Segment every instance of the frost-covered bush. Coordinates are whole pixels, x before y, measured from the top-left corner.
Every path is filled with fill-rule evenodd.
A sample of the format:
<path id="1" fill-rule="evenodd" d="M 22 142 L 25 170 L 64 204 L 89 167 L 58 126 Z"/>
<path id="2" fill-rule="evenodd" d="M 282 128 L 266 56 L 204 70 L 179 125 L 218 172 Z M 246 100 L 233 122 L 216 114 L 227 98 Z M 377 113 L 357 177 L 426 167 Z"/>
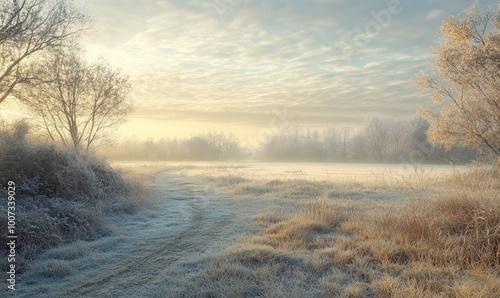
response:
<path id="1" fill-rule="evenodd" d="M 0 230 L 7 231 L 7 186 L 9 181 L 14 181 L 16 188 L 15 193 L 16 211 L 16 231 L 19 241 L 17 251 L 22 260 L 34 257 L 41 251 L 59 244 L 89 237 L 102 220 L 105 210 L 131 212 L 133 187 L 104 161 L 85 151 L 75 149 L 67 150 L 54 145 L 40 144 L 27 140 L 28 127 L 22 123 L 0 131 L 0 197 L 4 203 L 0 204 Z M 0 242 L 6 243 L 6 233 L 0 233 Z"/>
<path id="2" fill-rule="evenodd" d="M 62 150 L 53 145 L 35 145 L 23 140 L 16 140 L 13 136 L 3 133 L 0 137 L 0 183 L 5 186 L 8 181 L 15 181 L 18 195 L 59 197 L 68 200 L 78 200 L 90 204 L 94 204 L 100 200 L 106 199 L 111 194 L 121 195 L 126 193 L 128 185 L 124 179 L 106 163 L 84 151 L 76 149 Z"/>

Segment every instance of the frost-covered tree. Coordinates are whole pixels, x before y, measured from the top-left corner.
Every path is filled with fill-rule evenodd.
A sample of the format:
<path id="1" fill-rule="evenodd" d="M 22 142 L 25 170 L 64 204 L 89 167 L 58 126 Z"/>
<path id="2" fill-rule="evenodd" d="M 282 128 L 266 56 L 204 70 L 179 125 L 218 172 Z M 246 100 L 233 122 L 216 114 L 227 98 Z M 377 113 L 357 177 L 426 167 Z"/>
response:
<path id="1" fill-rule="evenodd" d="M 37 55 L 49 49 L 60 48 L 71 43 L 71 37 L 82 31 L 83 26 L 89 21 L 88 17 L 66 0 L 1 0 L 0 5 L 0 104 L 15 90 L 16 86 L 25 83 L 31 83 L 44 79 L 37 75 Z"/>
<path id="2" fill-rule="evenodd" d="M 323 148 L 328 159 L 334 159 L 336 156 L 338 151 L 337 138 L 337 130 L 333 127 L 329 127 L 323 131 Z"/>
<path id="3" fill-rule="evenodd" d="M 94 63 L 89 63 L 83 60 L 77 50 L 71 49 L 66 51 L 56 51 L 43 61 L 40 71 L 41 76 L 45 78 L 44 82 L 35 86 L 26 85 L 14 95 L 42 120 L 42 125 L 51 139 L 55 141 L 59 140 L 67 147 L 75 147 L 88 149 L 99 140 L 103 138 L 118 125 L 126 120 L 126 116 L 132 111 L 132 106 L 128 99 L 128 95 L 131 89 L 128 77 L 124 75 L 118 70 L 113 69 L 104 59 Z"/>
<path id="4" fill-rule="evenodd" d="M 405 150 L 409 140 L 409 126 L 407 121 L 400 120 L 396 120 L 390 119 L 392 120 L 388 120 L 388 136 L 390 141 L 390 145 L 392 152 L 393 158 L 399 158 Z"/>
<path id="5" fill-rule="evenodd" d="M 364 131 L 366 146 L 370 151 L 372 157 L 376 158 L 380 161 L 384 161 L 387 157 L 387 149 L 389 145 L 389 140 L 387 120 L 377 117 L 368 118 L 366 124 Z"/>
<path id="6" fill-rule="evenodd" d="M 347 145 L 350 140 L 352 129 L 349 127 L 345 126 L 340 129 L 340 130 L 338 134 L 338 142 L 340 149 L 342 159 L 344 162 L 347 158 Z"/>
<path id="7" fill-rule="evenodd" d="M 432 70 L 421 74 L 416 81 L 418 87 L 431 96 L 432 100 L 441 106 L 439 111 L 429 110 L 423 110 L 422 114 L 430 123 L 428 134 L 429 140 L 436 145 L 443 145 L 448 149 L 455 145 L 464 146 L 471 146 L 488 153 L 494 158 L 500 158 L 500 8 L 491 8 L 481 9 L 476 2 L 461 15 L 449 17 L 440 27 L 440 33 L 443 37 L 443 42 L 434 48 L 431 60 Z"/>

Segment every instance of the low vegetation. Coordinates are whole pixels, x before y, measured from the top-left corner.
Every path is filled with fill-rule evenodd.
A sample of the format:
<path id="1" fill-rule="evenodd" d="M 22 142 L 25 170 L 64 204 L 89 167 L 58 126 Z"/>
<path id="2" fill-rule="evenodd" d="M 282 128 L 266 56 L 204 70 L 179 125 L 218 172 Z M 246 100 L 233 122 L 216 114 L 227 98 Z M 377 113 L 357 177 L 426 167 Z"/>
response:
<path id="1" fill-rule="evenodd" d="M 411 185 L 415 177 L 402 176 L 388 180 L 387 175 L 372 175 L 370 181 L 340 180 L 318 182 L 305 178 L 297 179 L 265 180 L 234 173 L 216 176 L 211 173 L 208 177 L 214 186 L 236 198 L 255 196 L 284 199 L 299 206 L 299 212 L 290 214 L 268 212 L 255 216 L 256 223 L 264 226 L 263 231 L 243 240 L 229 248 L 200 272 L 192 294 L 203 296 L 225 296 L 301 297 L 496 297 L 500 291 L 500 185 L 498 169 L 476 167 L 464 172 L 457 172 L 448 176 L 421 178 L 422 188 L 416 189 Z M 416 170 L 413 175 L 426 177 L 425 173 Z M 250 194 L 247 189 L 266 189 Z"/>
<path id="2" fill-rule="evenodd" d="M 53 145 L 41 144 L 29 140 L 29 129 L 25 123 L 21 123 L 8 130 L 0 131 L 0 173 L 1 197 L 6 198 L 7 185 L 9 181 L 15 182 L 16 222 L 16 234 L 23 241 L 18 245 L 16 263 L 21 274 L 27 260 L 33 259 L 41 252 L 49 248 L 80 239 L 95 237 L 96 228 L 102 223 L 106 213 L 115 212 L 134 212 L 140 203 L 140 198 L 146 198 L 146 192 L 139 186 L 124 179 L 120 173 L 113 169 L 104 161 L 85 151 L 74 149 L 62 149 Z M 0 229 L 7 231 L 7 203 L 0 206 Z M 7 243 L 4 232 L 0 237 L 1 243 Z"/>

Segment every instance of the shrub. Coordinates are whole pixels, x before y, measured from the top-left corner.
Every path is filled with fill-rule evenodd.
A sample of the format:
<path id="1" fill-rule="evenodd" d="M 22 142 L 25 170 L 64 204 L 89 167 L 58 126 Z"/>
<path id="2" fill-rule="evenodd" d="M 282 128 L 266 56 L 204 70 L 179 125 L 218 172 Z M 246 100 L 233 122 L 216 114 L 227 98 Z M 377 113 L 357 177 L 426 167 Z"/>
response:
<path id="1" fill-rule="evenodd" d="M 104 161 L 87 152 L 76 149 L 67 150 L 48 144 L 40 144 L 27 140 L 28 133 L 26 123 L 21 123 L 8 130 L 0 131 L 0 197 L 7 198 L 7 183 L 12 180 L 16 186 L 16 235 L 22 240 L 16 249 L 20 261 L 33 258 L 42 251 L 59 244 L 89 237 L 100 223 L 106 210 L 130 210 L 133 187 Z M 0 230 L 7 231 L 7 204 L 0 204 Z M 6 243 L 6 233 L 0 235 L 1 243 Z"/>

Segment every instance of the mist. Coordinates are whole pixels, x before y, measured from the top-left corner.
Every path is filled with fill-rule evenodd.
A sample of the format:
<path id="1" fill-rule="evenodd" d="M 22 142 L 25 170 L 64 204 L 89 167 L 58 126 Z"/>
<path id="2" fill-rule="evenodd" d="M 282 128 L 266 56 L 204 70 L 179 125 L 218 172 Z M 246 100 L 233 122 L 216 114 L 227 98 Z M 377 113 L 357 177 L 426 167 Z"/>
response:
<path id="1" fill-rule="evenodd" d="M 238 139 L 234 134 L 221 131 L 211 131 L 198 133 L 189 138 L 140 139 L 136 137 L 125 138 L 108 148 L 98 148 L 98 152 L 112 160 L 123 161 L 228 161 L 242 160 L 255 161 L 352 163 L 380 163 L 429 164 L 465 164 L 481 156 L 474 148 L 455 146 L 447 150 L 441 146 L 434 146 L 427 139 L 428 122 L 420 117 L 415 117 L 397 120 L 379 117 L 367 118 L 363 127 L 357 129 L 347 126 L 336 127 L 332 126 L 321 129 L 309 129 L 293 124 L 283 125 L 261 142 L 253 147 L 243 147 Z"/>

